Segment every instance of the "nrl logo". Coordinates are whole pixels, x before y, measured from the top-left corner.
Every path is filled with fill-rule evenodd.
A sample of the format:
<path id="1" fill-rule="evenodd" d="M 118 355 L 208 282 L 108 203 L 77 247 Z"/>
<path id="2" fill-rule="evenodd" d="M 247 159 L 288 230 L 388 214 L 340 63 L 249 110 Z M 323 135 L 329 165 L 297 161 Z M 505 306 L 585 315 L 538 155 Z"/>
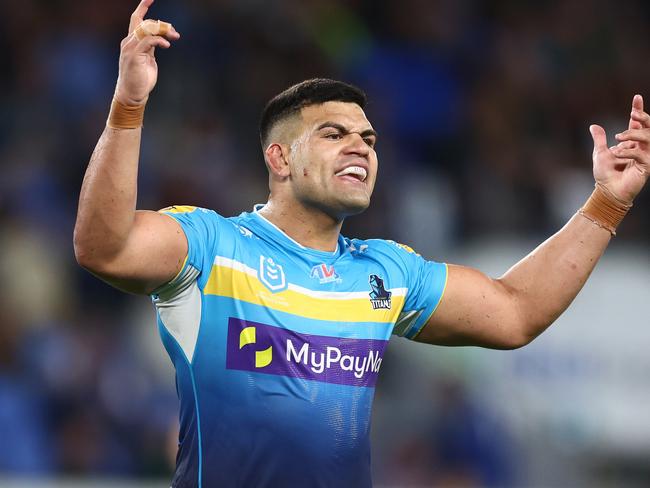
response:
<path id="1" fill-rule="evenodd" d="M 369 293 L 370 297 L 370 301 L 374 310 L 381 309 L 391 309 L 391 298 L 392 292 L 385 290 L 384 283 L 382 279 L 378 276 L 373 274 L 369 276 L 369 281 L 372 291 Z"/>
<path id="2" fill-rule="evenodd" d="M 283 268 L 280 264 L 275 263 L 272 258 L 260 255 L 259 279 L 271 292 L 275 293 L 283 290 L 287 288 L 286 280 Z"/>

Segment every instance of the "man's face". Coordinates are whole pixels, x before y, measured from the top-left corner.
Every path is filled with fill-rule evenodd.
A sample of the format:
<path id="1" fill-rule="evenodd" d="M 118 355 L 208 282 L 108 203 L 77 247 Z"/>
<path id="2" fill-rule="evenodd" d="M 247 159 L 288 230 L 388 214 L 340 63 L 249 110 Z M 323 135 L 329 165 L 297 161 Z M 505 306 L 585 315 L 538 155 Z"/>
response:
<path id="1" fill-rule="evenodd" d="M 368 207 L 376 179 L 378 162 L 375 150 L 376 134 L 361 108 L 357 104 L 342 102 L 327 102 L 322 104 L 308 106 L 302 109 L 297 136 L 291 144 L 289 155 L 292 188 L 295 199 L 307 207 L 318 208 L 334 218 L 339 219 L 362 212 Z"/>

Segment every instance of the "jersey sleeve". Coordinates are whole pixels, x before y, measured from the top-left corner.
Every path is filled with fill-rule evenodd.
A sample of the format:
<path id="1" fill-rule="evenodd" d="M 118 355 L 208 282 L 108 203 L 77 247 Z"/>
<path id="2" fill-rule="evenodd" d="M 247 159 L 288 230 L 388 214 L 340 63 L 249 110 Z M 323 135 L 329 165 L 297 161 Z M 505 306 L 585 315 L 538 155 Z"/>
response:
<path id="1" fill-rule="evenodd" d="M 173 218 L 180 224 L 188 242 L 188 253 L 183 267 L 176 278 L 172 280 L 161 288 L 168 292 L 177 287 L 174 285 L 187 281 L 188 274 L 194 276 L 198 282 L 200 289 L 204 286 L 209 276 L 212 265 L 219 241 L 222 223 L 225 219 L 212 210 L 191 206 L 171 206 L 158 211 Z M 154 292 L 160 292 L 160 289 Z"/>
<path id="2" fill-rule="evenodd" d="M 409 247 L 402 244 L 392 243 L 396 247 L 399 258 L 402 262 L 406 273 L 407 287 L 407 293 L 404 307 L 396 323 L 393 334 L 412 339 L 416 337 L 433 314 L 441 300 L 446 286 L 448 273 L 447 264 L 426 260 Z"/>

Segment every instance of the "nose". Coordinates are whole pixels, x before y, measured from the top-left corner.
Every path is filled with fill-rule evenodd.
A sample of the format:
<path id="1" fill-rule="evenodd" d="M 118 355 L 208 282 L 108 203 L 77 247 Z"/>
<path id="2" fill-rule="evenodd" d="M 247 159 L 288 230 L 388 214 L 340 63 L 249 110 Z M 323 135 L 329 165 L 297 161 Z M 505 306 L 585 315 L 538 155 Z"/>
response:
<path id="1" fill-rule="evenodd" d="M 344 149 L 345 153 L 350 154 L 356 154 L 363 157 L 367 157 L 369 153 L 370 149 L 368 145 L 364 140 L 359 133 L 353 132 L 346 135 L 347 143 Z"/>

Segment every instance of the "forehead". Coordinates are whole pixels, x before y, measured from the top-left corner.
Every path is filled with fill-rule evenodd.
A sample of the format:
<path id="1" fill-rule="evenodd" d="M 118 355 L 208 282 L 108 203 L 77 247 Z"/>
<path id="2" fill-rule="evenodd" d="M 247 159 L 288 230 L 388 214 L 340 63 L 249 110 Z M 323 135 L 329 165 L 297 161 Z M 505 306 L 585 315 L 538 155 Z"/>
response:
<path id="1" fill-rule="evenodd" d="M 335 122 L 340 124 L 351 130 L 363 130 L 372 128 L 362 108 L 358 105 L 354 103 L 333 101 L 315 105 L 311 105 L 301 109 L 301 117 L 303 124 L 307 127 L 313 127 L 328 121 Z"/>

